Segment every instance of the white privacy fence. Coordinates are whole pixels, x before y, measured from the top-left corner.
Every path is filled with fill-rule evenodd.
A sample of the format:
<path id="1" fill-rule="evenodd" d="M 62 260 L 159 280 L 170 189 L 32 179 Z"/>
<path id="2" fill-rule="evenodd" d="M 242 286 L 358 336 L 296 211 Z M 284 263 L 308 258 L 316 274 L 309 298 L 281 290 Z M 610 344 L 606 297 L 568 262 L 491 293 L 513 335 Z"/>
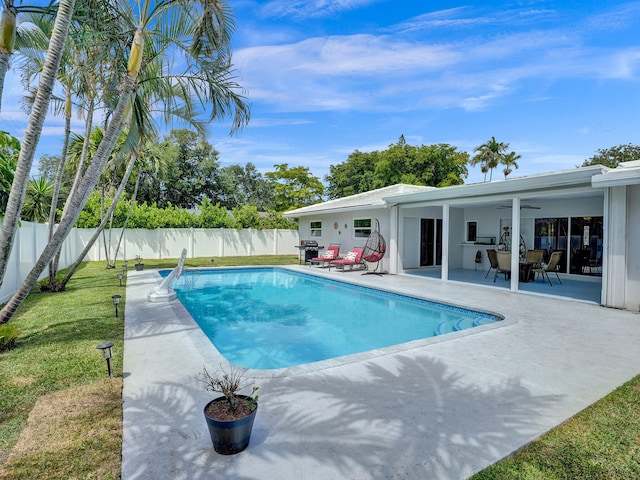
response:
<path id="1" fill-rule="evenodd" d="M 134 260 L 138 255 L 143 259 L 179 258 L 183 248 L 187 248 L 187 258 L 206 257 L 298 254 L 299 235 L 297 230 L 211 229 L 160 229 L 156 230 L 136 229 L 126 229 L 117 257 L 117 261 Z M 0 288 L 0 302 L 6 302 L 18 288 L 35 263 L 48 241 L 48 225 L 38 224 L 22 221 L 17 231 L 4 280 Z M 59 268 L 65 268 L 74 262 L 94 232 L 94 229 L 80 229 L 74 228 L 65 241 L 61 250 Z M 101 236 L 86 256 L 85 260 L 106 260 L 103 238 Z M 111 248 L 110 255 L 113 256 L 122 229 L 115 229 L 111 232 L 105 229 L 104 235 Z M 40 278 L 44 278 L 49 274 L 47 269 Z"/>

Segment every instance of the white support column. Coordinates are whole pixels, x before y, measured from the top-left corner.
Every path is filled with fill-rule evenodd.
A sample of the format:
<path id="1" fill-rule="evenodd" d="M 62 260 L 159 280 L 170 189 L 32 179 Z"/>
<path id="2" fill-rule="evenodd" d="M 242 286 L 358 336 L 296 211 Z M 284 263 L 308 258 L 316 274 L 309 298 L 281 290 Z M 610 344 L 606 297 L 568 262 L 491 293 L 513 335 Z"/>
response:
<path id="1" fill-rule="evenodd" d="M 627 186 L 606 188 L 605 194 L 603 228 L 604 232 L 603 247 L 602 288 L 602 304 L 608 307 L 619 308 L 625 308 L 625 297 L 627 270 L 625 261 L 626 257 L 627 227 Z"/>
<path id="2" fill-rule="evenodd" d="M 389 214 L 389 273 L 394 274 L 398 273 L 399 252 L 398 249 L 398 222 L 399 206 L 391 206 Z"/>
<path id="3" fill-rule="evenodd" d="M 511 236 L 512 234 L 511 243 L 511 276 L 510 291 L 518 291 L 519 271 L 520 235 L 520 198 L 513 198 L 512 203 L 512 223 Z"/>
<path id="4" fill-rule="evenodd" d="M 441 274 L 441 279 L 446 282 L 448 279 L 449 261 L 448 263 L 449 253 L 449 243 L 450 221 L 450 207 L 448 204 L 442 206 L 442 251 Z"/>

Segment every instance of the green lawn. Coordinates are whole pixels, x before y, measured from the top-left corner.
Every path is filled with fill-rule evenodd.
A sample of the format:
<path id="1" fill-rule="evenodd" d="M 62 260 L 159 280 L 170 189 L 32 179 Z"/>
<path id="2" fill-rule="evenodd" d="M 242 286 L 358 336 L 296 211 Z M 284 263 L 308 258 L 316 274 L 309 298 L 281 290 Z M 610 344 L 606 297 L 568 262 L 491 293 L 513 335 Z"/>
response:
<path id="1" fill-rule="evenodd" d="M 82 265 L 69 283 L 65 292 L 47 293 L 32 292 L 10 323 L 19 329 L 20 335 L 15 348 L 0 355 L 0 479 L 56 479 L 85 478 L 118 479 L 121 469 L 122 410 L 121 406 L 123 317 L 126 278 L 120 288 L 117 274 L 122 272 L 120 262 L 115 269 L 106 269 L 104 262 L 90 262 Z M 214 266 L 288 264 L 298 263 L 298 256 L 278 256 L 214 258 Z M 106 364 L 96 346 L 107 340 L 114 341 L 112 365 L 115 379 L 108 380 Z M 159 260 L 144 259 L 145 268 L 171 268 L 176 266 L 177 259 Z M 186 260 L 186 267 L 211 266 L 211 257 Z M 114 293 L 122 295 L 119 318 L 115 318 L 115 310 L 111 297 Z M 128 261 L 128 268 L 132 270 L 134 261 Z"/>
<path id="2" fill-rule="evenodd" d="M 116 479 L 120 476 L 122 423 L 121 390 L 123 317 L 116 318 L 111 296 L 118 292 L 126 303 L 125 287 L 119 287 L 117 276 L 121 267 L 107 270 L 102 262 L 89 262 L 80 268 L 63 293 L 31 293 L 11 323 L 21 331 L 16 349 L 0 354 L 0 479 L 83 479 L 87 478 Z M 623 479 L 640 478 L 640 375 L 597 403 L 508 458 L 475 475 L 472 479 Z M 214 258 L 214 266 L 245 265 L 294 264 L 298 262 L 297 256 Z M 114 341 L 113 380 L 108 380 L 105 362 L 95 345 L 106 340 Z M 158 261 L 145 259 L 145 269 L 175 267 L 176 259 Z M 211 258 L 187 259 L 186 267 L 211 267 Z"/>

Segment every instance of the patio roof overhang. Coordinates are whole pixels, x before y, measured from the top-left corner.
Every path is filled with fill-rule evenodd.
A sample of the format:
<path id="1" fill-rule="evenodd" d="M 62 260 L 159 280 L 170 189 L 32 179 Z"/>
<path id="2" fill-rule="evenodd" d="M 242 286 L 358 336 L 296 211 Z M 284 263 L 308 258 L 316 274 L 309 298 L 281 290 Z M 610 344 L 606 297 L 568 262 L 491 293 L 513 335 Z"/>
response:
<path id="1" fill-rule="evenodd" d="M 385 209 L 389 207 L 389 205 L 382 201 L 381 201 L 368 204 L 355 206 L 335 207 L 319 208 L 309 211 L 304 211 L 300 212 L 294 211 L 282 213 L 284 217 L 289 218 L 307 217 L 320 215 L 330 213 L 353 212 L 374 209 Z M 321 206 L 325 204 L 317 204 Z"/>
<path id="2" fill-rule="evenodd" d="M 624 186 L 636 184 L 640 184 L 640 161 L 635 161 L 631 162 L 626 162 L 615 169 L 611 169 L 593 176 L 592 181 L 592 185 L 597 188 Z"/>
<path id="3" fill-rule="evenodd" d="M 594 175 L 602 174 L 610 169 L 599 165 L 590 167 L 579 168 L 558 172 L 516 178 L 500 181 L 455 186 L 424 192 L 384 197 L 389 206 L 409 206 L 413 207 L 426 206 L 465 204 L 472 204 L 477 205 L 501 202 L 515 198 L 526 199 L 546 199 L 554 197 L 571 196 L 599 196 L 603 194 L 601 187 L 592 185 Z"/>

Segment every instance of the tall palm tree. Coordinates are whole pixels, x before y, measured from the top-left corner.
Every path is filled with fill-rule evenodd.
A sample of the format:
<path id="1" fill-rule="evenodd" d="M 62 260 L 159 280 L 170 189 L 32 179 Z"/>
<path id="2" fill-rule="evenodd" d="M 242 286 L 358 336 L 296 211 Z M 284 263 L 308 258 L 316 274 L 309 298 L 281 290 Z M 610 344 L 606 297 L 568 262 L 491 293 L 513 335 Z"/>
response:
<path id="1" fill-rule="evenodd" d="M 493 135 L 490 140 L 475 149 L 476 155 L 472 158 L 470 163 L 473 166 L 480 163 L 483 169 L 483 173 L 485 174 L 484 179 L 486 182 L 486 173 L 489 172 L 490 176 L 490 182 L 492 179 L 492 171 L 500 165 L 505 152 L 510 144 L 496 141 L 495 137 Z"/>
<path id="2" fill-rule="evenodd" d="M 240 128 L 249 120 L 249 109 L 242 96 L 237 91 L 239 87 L 231 75 L 230 39 L 233 26 L 229 10 L 223 0 L 163 0 L 156 2 L 147 1 L 140 2 L 137 8 L 131 9 L 129 4 L 122 5 L 126 9 L 116 21 L 126 24 L 127 18 L 137 18 L 126 71 L 120 84 L 118 99 L 114 109 L 109 112 L 109 121 L 104 138 L 73 195 L 69 197 L 70 206 L 68 215 L 60 221 L 58 228 L 18 290 L 0 312 L 0 324 L 7 322 L 26 297 L 51 258 L 58 252 L 95 186 L 130 111 L 132 120 L 129 137 L 135 142 L 139 124 L 136 120 L 143 116 L 137 108 L 145 108 L 143 103 L 131 102 L 135 92 L 140 88 L 148 88 L 138 82 L 138 75 L 143 67 L 160 65 L 164 77 L 172 80 L 166 88 L 174 92 L 183 92 L 173 98 L 172 110 L 190 107 L 179 103 L 184 97 L 193 96 L 210 108 L 210 119 L 232 116 L 232 132 Z M 186 66 L 181 75 L 169 73 L 170 58 L 176 54 L 176 49 L 183 53 Z M 0 235 L 0 249 L 5 246 Z M 2 271 L 7 268 L 5 259 Z M 154 41 L 145 42 L 148 37 Z"/>
<path id="3" fill-rule="evenodd" d="M 27 183 L 38 143 L 45 119 L 62 53 L 72 16 L 75 0 L 60 0 L 51 39 L 44 64 L 43 72 L 23 140 L 2 226 L 0 230 L 0 285 L 3 281 L 15 235 L 20 213 L 25 199 Z"/>
<path id="4" fill-rule="evenodd" d="M 512 151 L 502 157 L 501 162 L 504 167 L 503 172 L 506 179 L 509 174 L 512 173 L 514 167 L 515 169 L 519 168 L 517 162 L 521 157 L 521 156 Z"/>

